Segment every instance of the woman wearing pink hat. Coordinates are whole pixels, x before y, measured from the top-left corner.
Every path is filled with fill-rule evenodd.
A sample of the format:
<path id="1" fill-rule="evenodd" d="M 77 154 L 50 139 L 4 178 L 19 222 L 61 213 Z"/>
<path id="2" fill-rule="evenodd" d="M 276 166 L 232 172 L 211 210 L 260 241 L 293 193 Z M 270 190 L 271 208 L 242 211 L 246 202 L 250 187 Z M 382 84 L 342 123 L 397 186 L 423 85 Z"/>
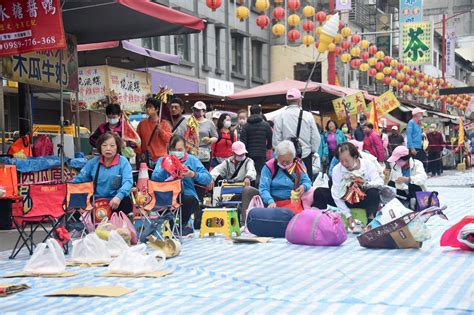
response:
<path id="1" fill-rule="evenodd" d="M 405 199 L 399 198 L 401 202 L 408 201 L 411 209 L 415 209 L 416 197 L 416 192 L 426 190 L 425 184 L 427 179 L 427 175 L 424 169 L 422 162 L 411 157 L 408 147 L 402 146 L 398 146 L 393 150 L 392 154 L 387 161 L 391 164 L 391 168 L 390 179 L 388 185 L 397 188 L 397 195 L 407 198 Z"/>

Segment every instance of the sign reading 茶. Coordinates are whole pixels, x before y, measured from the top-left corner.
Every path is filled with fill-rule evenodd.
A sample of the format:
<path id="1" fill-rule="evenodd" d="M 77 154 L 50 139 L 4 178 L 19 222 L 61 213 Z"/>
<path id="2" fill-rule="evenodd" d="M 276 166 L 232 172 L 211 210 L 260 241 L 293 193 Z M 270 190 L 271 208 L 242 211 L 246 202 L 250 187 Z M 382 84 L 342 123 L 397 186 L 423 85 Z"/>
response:
<path id="1" fill-rule="evenodd" d="M 377 116 L 380 118 L 384 115 L 390 112 L 396 108 L 400 106 L 400 104 L 398 100 L 392 91 L 388 91 L 380 95 L 376 100 L 377 108 Z M 372 101 L 368 106 L 370 109 L 373 105 Z"/>
<path id="2" fill-rule="evenodd" d="M 60 0 L 2 0 L 0 3 L 0 56 L 7 56 L 35 51 L 62 49 L 66 47 L 66 43 L 62 19 L 62 14 L 60 4 Z"/>
<path id="3" fill-rule="evenodd" d="M 409 23 L 403 24 L 402 61 L 405 65 L 417 65 L 430 64 L 432 56 L 432 45 L 433 39 L 432 22 L 421 22 L 419 23 Z"/>
<path id="4" fill-rule="evenodd" d="M 339 98 L 332 101 L 334 109 L 338 119 L 343 119 L 346 117 L 345 106 L 347 106 L 347 109 L 351 115 L 359 113 L 366 111 L 366 105 L 364 96 L 362 92 L 360 92 L 347 96 L 343 98 Z"/>
<path id="5" fill-rule="evenodd" d="M 117 103 L 121 105 L 122 109 L 130 111 L 140 111 L 145 103 L 146 99 L 151 93 L 151 81 L 148 73 L 123 69 L 107 66 L 96 66 L 94 67 L 83 67 L 79 69 L 79 105 L 81 110 L 92 109 L 104 109 L 110 103 Z"/>
<path id="6" fill-rule="evenodd" d="M 64 89 L 74 91 L 78 90 L 78 68 L 77 45 L 74 36 L 67 34 L 67 48 L 63 50 L 63 57 L 62 68 L 60 65 L 60 56 L 61 50 L 47 50 L 23 54 L 15 55 L 3 58 L 2 70 L 5 78 L 14 81 L 38 86 L 56 89 L 60 89 L 61 67 L 62 69 L 62 79 Z"/>

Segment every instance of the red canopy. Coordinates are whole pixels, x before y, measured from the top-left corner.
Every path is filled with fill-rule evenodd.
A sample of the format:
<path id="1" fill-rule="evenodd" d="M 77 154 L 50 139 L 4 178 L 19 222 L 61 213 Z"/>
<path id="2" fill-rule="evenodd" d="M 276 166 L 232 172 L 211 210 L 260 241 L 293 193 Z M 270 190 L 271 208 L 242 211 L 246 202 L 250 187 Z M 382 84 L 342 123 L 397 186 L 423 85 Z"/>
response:
<path id="1" fill-rule="evenodd" d="M 66 32 L 77 36 L 78 44 L 104 42 L 108 41 L 152 37 L 166 35 L 173 35 L 200 32 L 204 27 L 204 23 L 202 19 L 177 11 L 165 6 L 145 0 L 96 0 L 92 1 L 66 1 L 63 8 L 63 17 L 64 27 Z"/>

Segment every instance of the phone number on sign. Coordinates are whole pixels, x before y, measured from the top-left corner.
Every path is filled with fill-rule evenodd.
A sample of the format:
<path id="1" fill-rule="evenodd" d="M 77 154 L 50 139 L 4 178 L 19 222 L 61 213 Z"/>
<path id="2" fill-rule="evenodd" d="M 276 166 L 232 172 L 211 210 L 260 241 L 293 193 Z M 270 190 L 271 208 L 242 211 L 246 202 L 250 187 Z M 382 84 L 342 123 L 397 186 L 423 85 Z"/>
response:
<path id="1" fill-rule="evenodd" d="M 21 39 L 4 43 L 0 43 L 0 50 L 5 49 L 15 49 L 39 45 L 44 45 L 55 44 L 56 40 L 55 36 L 47 36 L 49 37 L 33 38 Z"/>

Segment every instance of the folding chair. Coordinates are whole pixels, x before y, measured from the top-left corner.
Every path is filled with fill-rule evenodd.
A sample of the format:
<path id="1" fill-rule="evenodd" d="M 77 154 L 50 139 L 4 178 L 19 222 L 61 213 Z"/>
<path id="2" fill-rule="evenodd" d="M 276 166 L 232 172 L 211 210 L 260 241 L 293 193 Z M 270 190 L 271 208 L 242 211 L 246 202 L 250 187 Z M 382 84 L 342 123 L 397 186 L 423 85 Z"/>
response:
<path id="1" fill-rule="evenodd" d="M 82 237 L 86 234 L 87 230 L 91 228 L 89 225 L 95 226 L 95 215 L 93 215 L 94 211 L 94 189 L 93 182 L 88 182 L 84 183 L 66 183 L 67 191 L 65 202 L 66 222 L 66 226 L 70 231 L 73 226 L 73 229 L 80 232 L 80 237 Z"/>
<path id="2" fill-rule="evenodd" d="M 43 241 L 52 236 L 55 230 L 59 225 L 65 214 L 63 206 L 64 200 L 66 196 L 66 184 L 42 184 L 27 186 L 27 193 L 24 197 L 24 213 L 12 215 L 12 220 L 19 233 L 19 237 L 9 258 L 13 260 L 25 245 L 32 256 L 35 245 L 33 238 L 36 231 L 40 228 L 47 234 Z M 47 229 L 49 224 L 51 224 L 50 230 Z M 28 226 L 30 227 L 28 232 Z"/>
<path id="3" fill-rule="evenodd" d="M 168 213 L 172 214 L 173 220 L 171 230 L 171 236 L 177 236 L 180 240 L 182 236 L 182 226 L 184 223 L 182 221 L 181 202 L 182 180 L 176 180 L 165 182 L 157 182 L 149 180 L 148 183 L 148 189 L 149 201 L 143 208 L 139 208 L 142 220 L 145 220 L 151 224 L 153 220 L 163 217 Z M 140 230 L 139 235 L 143 234 L 144 221 L 142 221 L 142 227 Z"/>
<path id="4" fill-rule="evenodd" d="M 217 207 L 239 207 L 242 202 L 242 197 L 241 197 L 245 184 L 241 182 L 221 181 L 220 192 L 218 188 Z"/>

